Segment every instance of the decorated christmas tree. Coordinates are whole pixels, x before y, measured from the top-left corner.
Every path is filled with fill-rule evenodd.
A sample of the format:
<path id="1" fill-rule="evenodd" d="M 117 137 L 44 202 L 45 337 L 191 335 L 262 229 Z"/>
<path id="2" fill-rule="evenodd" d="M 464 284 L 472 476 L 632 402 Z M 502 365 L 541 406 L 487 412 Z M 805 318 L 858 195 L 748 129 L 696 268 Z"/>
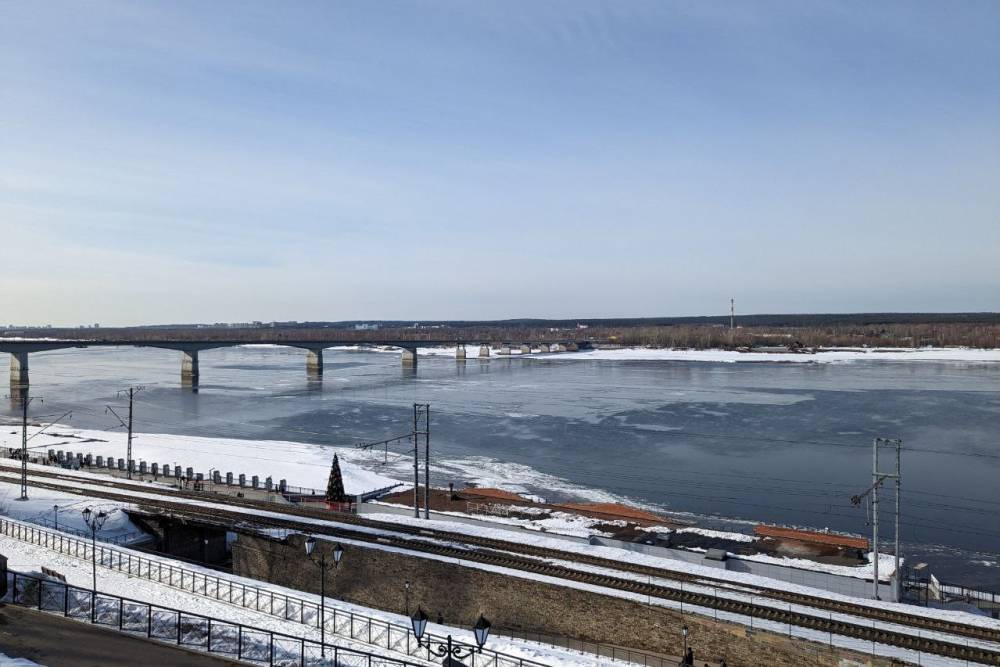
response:
<path id="1" fill-rule="evenodd" d="M 336 454 L 333 459 L 328 481 L 326 496 L 327 502 L 348 502 L 349 500 L 346 494 L 338 457 Z"/>

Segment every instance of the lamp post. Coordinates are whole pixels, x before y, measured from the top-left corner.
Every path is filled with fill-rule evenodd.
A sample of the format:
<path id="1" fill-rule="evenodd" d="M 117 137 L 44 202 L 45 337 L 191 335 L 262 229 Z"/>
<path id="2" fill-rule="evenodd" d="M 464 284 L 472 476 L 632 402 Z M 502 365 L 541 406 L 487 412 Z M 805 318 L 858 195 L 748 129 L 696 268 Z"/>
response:
<path id="1" fill-rule="evenodd" d="M 58 504 L 53 506 L 54 518 L 54 529 L 58 531 L 58 514 L 59 508 Z"/>
<path id="2" fill-rule="evenodd" d="M 473 628 L 477 648 L 466 647 L 461 645 L 455 647 L 451 634 L 447 636 L 446 642 L 433 644 L 429 639 L 425 644 L 422 639 L 425 632 L 428 618 L 419 606 L 417 611 L 411 618 L 412 627 L 419 646 L 427 648 L 429 652 L 439 657 L 445 658 L 442 664 L 446 666 L 451 667 L 452 662 L 468 657 L 475 653 L 481 653 L 489 635 L 491 623 L 481 614 Z"/>
<path id="3" fill-rule="evenodd" d="M 321 552 L 319 562 L 311 558 L 316 545 L 316 539 L 310 535 L 304 544 L 307 555 L 320 568 L 321 588 L 320 626 L 321 632 L 321 657 L 325 658 L 325 590 L 326 572 L 330 566 L 326 560 L 326 555 Z M 338 568 L 344 552 L 343 548 L 339 544 L 335 544 L 332 551 L 333 557 L 333 567 Z"/>
<path id="4" fill-rule="evenodd" d="M 406 615 L 409 615 L 409 604 L 411 583 L 408 579 L 404 582 L 405 598 L 405 611 Z"/>
<path id="5" fill-rule="evenodd" d="M 96 534 L 101 529 L 108 518 L 109 514 L 103 510 L 96 512 L 89 507 L 83 510 L 82 515 L 86 525 L 90 528 L 92 535 L 92 606 L 92 622 L 96 622 L 97 585 L 96 582 Z"/>
<path id="6" fill-rule="evenodd" d="M 687 656 L 687 644 L 689 629 L 686 625 L 682 627 L 683 645 L 683 653 L 682 660 L 686 662 Z M 685 665 L 689 663 L 684 662 Z"/>

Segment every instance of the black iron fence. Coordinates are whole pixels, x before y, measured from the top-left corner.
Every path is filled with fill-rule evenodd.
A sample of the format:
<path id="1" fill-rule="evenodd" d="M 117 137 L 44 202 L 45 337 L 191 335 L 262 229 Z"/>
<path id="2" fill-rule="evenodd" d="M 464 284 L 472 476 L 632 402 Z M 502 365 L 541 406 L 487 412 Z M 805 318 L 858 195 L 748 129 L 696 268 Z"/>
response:
<path id="1" fill-rule="evenodd" d="M 418 664 L 354 649 L 333 645 L 191 613 L 150 603 L 80 588 L 61 582 L 15 572 L 7 572 L 8 598 L 13 603 L 130 634 L 213 654 L 217 654 L 246 663 L 276 667 L 418 667 Z"/>

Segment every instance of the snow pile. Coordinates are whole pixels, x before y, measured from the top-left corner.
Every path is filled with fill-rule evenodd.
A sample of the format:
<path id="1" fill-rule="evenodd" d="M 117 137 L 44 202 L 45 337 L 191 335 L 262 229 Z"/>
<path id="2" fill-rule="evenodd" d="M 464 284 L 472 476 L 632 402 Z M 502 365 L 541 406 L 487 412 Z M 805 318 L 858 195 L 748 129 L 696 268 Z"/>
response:
<path id="1" fill-rule="evenodd" d="M 28 493 L 29 498 L 25 501 L 20 500 L 20 484 L 0 480 L 0 515 L 27 522 L 52 527 L 58 523 L 59 528 L 80 534 L 89 534 L 90 530 L 83 519 L 82 512 L 85 508 L 89 507 L 96 511 L 104 510 L 110 514 L 99 535 L 103 539 L 119 539 L 125 541 L 145 539 L 145 535 L 121 510 L 125 505 L 102 499 L 80 498 L 82 496 L 29 486 Z"/>
<path id="2" fill-rule="evenodd" d="M 210 469 L 247 475 L 248 480 L 255 474 L 262 479 L 270 475 L 275 481 L 286 479 L 289 485 L 326 490 L 332 456 L 338 453 L 346 492 L 355 495 L 399 484 L 398 480 L 367 470 L 345 459 L 358 456 L 359 450 L 288 441 L 261 441 L 144 433 L 136 433 L 133 440 L 133 459 L 194 468 L 195 472 L 208 473 Z M 125 433 L 82 429 L 56 424 L 36 436 L 43 426 L 29 426 L 29 437 L 33 437 L 31 445 L 35 451 L 53 449 L 124 458 L 126 450 L 126 437 Z M 0 446 L 19 447 L 21 442 L 20 428 L 10 427 L 0 432 Z"/>
<path id="3" fill-rule="evenodd" d="M 45 667 L 37 663 L 25 658 L 17 658 L 9 656 L 4 653 L 0 653 L 0 667 Z"/>

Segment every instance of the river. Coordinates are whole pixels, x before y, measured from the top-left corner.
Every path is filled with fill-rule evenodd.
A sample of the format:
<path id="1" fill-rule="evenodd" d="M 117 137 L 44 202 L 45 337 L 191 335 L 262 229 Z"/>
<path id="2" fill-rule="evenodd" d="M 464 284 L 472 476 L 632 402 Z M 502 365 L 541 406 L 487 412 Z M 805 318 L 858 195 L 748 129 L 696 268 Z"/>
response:
<path id="1" fill-rule="evenodd" d="M 180 385 L 178 352 L 130 348 L 66 350 L 31 354 L 31 392 L 45 401 L 31 405 L 33 412 L 54 418 L 71 409 L 73 426 L 108 430 L 117 423 L 104 406 L 122 404 L 115 392 L 131 385 L 145 385 L 136 402 L 136 431 L 247 439 L 303 441 L 345 447 L 409 431 L 413 401 L 432 404 L 433 482 L 499 484 L 553 499 L 623 500 L 692 517 L 707 525 L 745 531 L 764 521 L 870 534 L 865 505 L 853 506 L 849 498 L 870 486 L 873 436 L 903 438 L 903 552 L 911 565 L 923 561 L 943 580 L 1000 591 L 1000 445 L 1000 362 L 870 360 L 836 363 L 734 363 L 672 359 L 601 359 L 558 357 L 471 359 L 462 365 L 444 356 L 422 356 L 416 374 L 401 370 L 397 353 L 328 350 L 323 381 L 307 380 L 303 350 L 246 346 L 201 352 L 201 382 L 196 393 Z M 368 454 L 366 467 L 406 480 L 413 463 L 399 447 Z M 883 540 L 892 540 L 892 486 L 882 506 Z M 885 469 L 894 462 L 886 449 Z"/>

